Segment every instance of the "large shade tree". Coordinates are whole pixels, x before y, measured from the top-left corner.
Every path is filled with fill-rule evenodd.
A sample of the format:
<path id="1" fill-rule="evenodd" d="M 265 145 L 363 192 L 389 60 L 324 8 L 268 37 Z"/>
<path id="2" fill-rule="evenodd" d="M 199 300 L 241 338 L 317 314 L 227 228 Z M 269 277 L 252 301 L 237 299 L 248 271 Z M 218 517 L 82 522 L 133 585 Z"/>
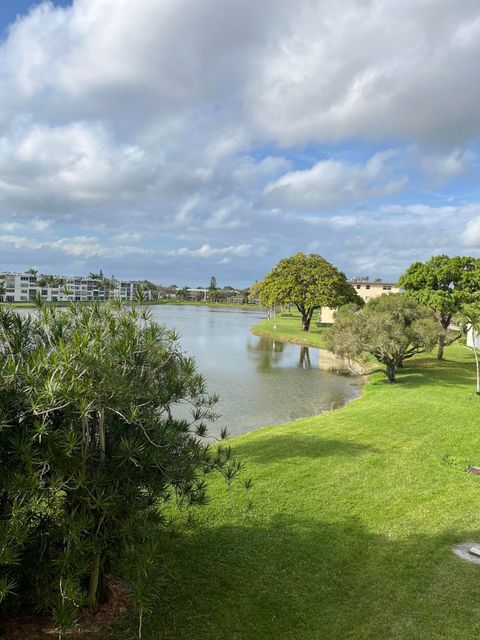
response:
<path id="1" fill-rule="evenodd" d="M 263 305 L 270 307 L 277 305 L 294 305 L 301 314 L 303 331 L 309 331 L 312 318 L 315 311 L 324 307 L 337 308 L 348 303 L 362 304 L 363 300 L 358 295 L 354 287 L 347 281 L 346 276 L 324 258 L 316 254 L 305 254 L 300 252 L 290 257 L 280 260 L 277 264 L 265 277 L 263 281 L 255 283 L 252 288 L 252 294 L 258 298 Z"/>
<path id="2" fill-rule="evenodd" d="M 174 497 L 186 504 L 203 504 L 206 499 L 206 475 L 217 469 L 230 482 L 240 468 L 226 445 L 211 447 L 205 439 L 208 422 L 214 419 L 215 398 L 210 396 L 193 360 L 184 355 L 174 334 L 150 320 L 149 312 L 136 309 L 126 311 L 117 303 L 111 306 L 70 307 L 66 312 L 42 306 L 35 315 L 21 316 L 12 311 L 0 309 L 0 612 L 10 605 L 51 611 L 60 631 L 72 625 L 79 607 L 95 607 L 104 593 L 104 576 L 117 561 L 129 559 L 130 570 L 140 612 L 145 609 L 148 583 L 158 590 L 147 574 L 156 567 L 149 550 L 161 539 L 163 506 Z"/>
<path id="3" fill-rule="evenodd" d="M 350 306 L 340 309 L 336 314 L 334 323 L 326 337 L 327 347 L 338 355 L 351 359 L 366 361 L 371 355 L 385 367 L 378 370 L 385 374 L 389 383 L 396 382 L 397 369 L 402 366 L 404 361 L 422 351 L 429 351 L 435 346 L 438 337 L 439 327 L 428 308 L 401 294 L 383 295 L 370 301 L 361 309 Z"/>
<path id="4" fill-rule="evenodd" d="M 421 303 L 431 308 L 442 330 L 439 334 L 437 356 L 439 360 L 443 359 L 444 347 L 462 334 L 450 338 L 448 333 L 452 320 L 465 304 L 471 304 L 480 301 L 480 259 L 466 256 L 451 257 L 443 255 L 433 257 L 425 263 L 419 262 L 412 264 L 400 278 L 399 283 L 406 293 Z"/>

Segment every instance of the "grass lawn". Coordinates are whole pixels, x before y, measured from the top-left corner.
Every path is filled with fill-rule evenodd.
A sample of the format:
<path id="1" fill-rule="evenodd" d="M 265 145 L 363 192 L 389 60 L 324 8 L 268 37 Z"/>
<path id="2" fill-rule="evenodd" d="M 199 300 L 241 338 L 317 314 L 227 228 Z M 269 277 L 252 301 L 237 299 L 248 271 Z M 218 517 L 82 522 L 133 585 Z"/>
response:
<path id="1" fill-rule="evenodd" d="M 211 504 L 196 511 L 194 525 L 184 519 L 167 545 L 178 561 L 167 581 L 159 604 L 145 627 L 145 638 L 152 640 L 257 640 L 261 639 L 316 640 L 441 640 L 472 640 L 480 625 L 480 566 L 465 563 L 452 555 L 450 545 L 461 541 L 480 540 L 480 478 L 465 472 L 467 463 L 480 463 L 480 398 L 474 396 L 474 368 L 472 356 L 466 348 L 456 344 L 446 350 L 446 362 L 439 363 L 431 357 L 409 361 L 395 385 L 388 385 L 382 377 L 375 377 L 360 399 L 340 410 L 280 426 L 266 428 L 232 439 L 235 452 L 246 464 L 246 472 L 256 483 L 247 496 L 240 488 L 230 494 L 223 482 L 213 482 Z M 125 639 L 133 631 L 133 627 L 116 630 L 114 640 Z"/>
<path id="2" fill-rule="evenodd" d="M 252 332 L 256 335 L 262 335 L 275 338 L 282 341 L 314 347 L 323 347 L 324 343 L 323 336 L 326 328 L 318 327 L 315 324 L 317 316 L 313 318 L 309 332 L 304 332 L 301 327 L 301 316 L 297 311 L 292 313 L 279 315 L 275 320 L 265 320 L 258 323 L 252 328 Z"/>

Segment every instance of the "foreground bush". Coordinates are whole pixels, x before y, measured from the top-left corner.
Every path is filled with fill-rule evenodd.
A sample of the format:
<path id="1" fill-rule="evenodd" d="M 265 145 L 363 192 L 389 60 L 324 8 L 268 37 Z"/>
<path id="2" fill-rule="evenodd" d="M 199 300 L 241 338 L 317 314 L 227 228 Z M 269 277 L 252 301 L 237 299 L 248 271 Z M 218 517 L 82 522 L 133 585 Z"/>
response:
<path id="1" fill-rule="evenodd" d="M 207 394 L 204 379 L 197 371 L 194 362 L 180 351 L 175 334 L 149 320 L 148 312 L 118 308 L 72 306 L 66 312 L 42 307 L 35 315 L 21 316 L 10 310 L 0 310 L 0 607 L 4 610 L 20 607 L 51 612 L 61 633 L 72 625 L 80 608 L 96 606 L 105 596 L 104 577 L 116 559 L 121 558 L 131 581 L 132 590 L 142 615 L 155 591 L 155 540 L 162 517 L 162 506 L 174 497 L 191 505 L 206 502 L 205 475 L 218 470 L 230 481 L 240 469 L 226 446 L 210 447 L 203 437 L 212 418 L 215 399 Z"/>

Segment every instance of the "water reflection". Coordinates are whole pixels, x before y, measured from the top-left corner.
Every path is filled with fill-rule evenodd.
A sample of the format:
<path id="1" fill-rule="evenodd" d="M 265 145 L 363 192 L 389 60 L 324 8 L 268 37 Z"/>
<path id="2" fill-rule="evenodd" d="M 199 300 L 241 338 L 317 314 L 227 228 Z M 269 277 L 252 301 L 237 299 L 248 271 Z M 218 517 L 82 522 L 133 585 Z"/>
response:
<path id="1" fill-rule="evenodd" d="M 309 348 L 304 346 L 300 346 L 299 363 L 299 367 L 305 369 L 311 369 L 312 367 Z"/>
<path id="2" fill-rule="evenodd" d="M 250 360 L 255 363 L 257 371 L 264 373 L 272 372 L 275 368 L 294 367 L 298 367 L 302 369 L 310 369 L 319 367 L 319 363 L 312 364 L 311 351 L 308 347 L 285 344 L 272 338 L 262 337 L 247 342 L 246 347 L 247 353 Z M 318 350 L 313 350 L 316 356 L 318 361 Z"/>
<path id="3" fill-rule="evenodd" d="M 285 344 L 266 337 L 248 339 L 246 345 L 246 349 L 248 357 L 255 364 L 257 372 L 264 373 L 272 372 L 275 367 L 282 366 L 283 354 L 285 350 Z"/>

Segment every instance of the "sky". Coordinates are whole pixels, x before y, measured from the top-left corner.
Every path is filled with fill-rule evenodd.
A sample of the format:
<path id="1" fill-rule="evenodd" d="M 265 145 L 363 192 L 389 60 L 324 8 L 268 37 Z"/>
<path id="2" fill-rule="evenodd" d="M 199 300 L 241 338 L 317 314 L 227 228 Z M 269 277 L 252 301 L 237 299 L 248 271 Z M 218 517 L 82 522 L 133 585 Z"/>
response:
<path id="1" fill-rule="evenodd" d="M 351 277 L 395 279 L 413 262 L 442 253 L 480 256 L 479 134 L 480 130 L 480 6 L 477 0 L 261 0 L 81 0 L 33 3 L 26 0 L 2 0 L 0 10 L 0 270 L 20 271 L 33 266 L 41 272 L 69 275 L 100 271 L 124 278 L 149 279 L 157 283 L 200 286 L 215 275 L 219 286 L 247 286 L 264 275 L 279 259 L 299 251 L 319 253 Z"/>

